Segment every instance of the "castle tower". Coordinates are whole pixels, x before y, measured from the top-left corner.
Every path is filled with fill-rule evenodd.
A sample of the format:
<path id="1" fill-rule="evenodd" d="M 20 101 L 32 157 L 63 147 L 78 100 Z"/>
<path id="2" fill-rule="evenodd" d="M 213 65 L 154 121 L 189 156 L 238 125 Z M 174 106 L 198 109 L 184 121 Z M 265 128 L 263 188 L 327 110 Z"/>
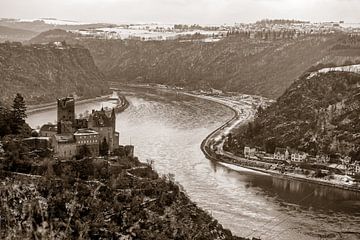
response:
<path id="1" fill-rule="evenodd" d="M 116 129 L 116 117 L 114 108 L 113 107 L 111 114 L 111 121 L 114 133 L 116 131 L 115 127 Z"/>
<path id="2" fill-rule="evenodd" d="M 68 126 L 73 126 L 75 123 L 75 102 L 74 98 L 70 97 L 65 97 L 67 98 L 58 99 L 57 102 L 57 114 L 58 132 L 59 134 L 63 133 L 64 129 L 66 129 L 69 127 L 65 128 L 63 126 L 64 124 Z"/>

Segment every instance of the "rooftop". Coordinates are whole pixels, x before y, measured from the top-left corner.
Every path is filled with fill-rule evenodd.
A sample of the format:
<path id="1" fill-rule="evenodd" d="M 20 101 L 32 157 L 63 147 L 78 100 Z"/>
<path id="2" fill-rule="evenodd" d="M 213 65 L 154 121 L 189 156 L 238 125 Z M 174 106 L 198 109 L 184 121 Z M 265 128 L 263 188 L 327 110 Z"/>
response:
<path id="1" fill-rule="evenodd" d="M 112 126 L 111 119 L 106 113 L 103 108 L 99 111 L 93 111 L 91 115 L 90 116 L 89 123 L 93 123 L 91 124 L 95 127 L 108 127 Z"/>
<path id="2" fill-rule="evenodd" d="M 55 138 L 58 143 L 70 143 L 75 142 L 72 134 L 57 134 L 53 136 L 55 137 Z"/>
<path id="3" fill-rule="evenodd" d="M 34 139 L 39 140 L 50 140 L 50 137 L 30 137 L 28 138 L 24 138 L 23 141 L 32 140 L 36 140 Z"/>
<path id="4" fill-rule="evenodd" d="M 74 134 L 75 136 L 86 135 L 95 135 L 99 134 L 98 132 L 91 129 L 78 129 Z"/>

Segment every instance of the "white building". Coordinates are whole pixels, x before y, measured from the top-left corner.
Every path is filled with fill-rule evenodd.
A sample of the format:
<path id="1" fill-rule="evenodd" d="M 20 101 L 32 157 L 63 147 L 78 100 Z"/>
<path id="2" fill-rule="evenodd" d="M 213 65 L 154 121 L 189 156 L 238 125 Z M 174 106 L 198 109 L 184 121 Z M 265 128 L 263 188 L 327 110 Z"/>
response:
<path id="1" fill-rule="evenodd" d="M 244 147 L 244 154 L 245 158 L 253 158 L 257 157 L 254 155 L 257 153 L 257 149 L 256 148 Z"/>
<path id="2" fill-rule="evenodd" d="M 289 149 L 283 148 L 278 148 L 278 146 L 275 150 L 274 155 L 274 159 L 279 160 L 288 160 L 290 155 L 289 151 L 287 150 Z"/>
<path id="3" fill-rule="evenodd" d="M 304 162 L 306 159 L 308 155 L 307 153 L 301 152 L 294 152 L 292 153 L 291 154 L 291 161 L 296 162 Z"/>

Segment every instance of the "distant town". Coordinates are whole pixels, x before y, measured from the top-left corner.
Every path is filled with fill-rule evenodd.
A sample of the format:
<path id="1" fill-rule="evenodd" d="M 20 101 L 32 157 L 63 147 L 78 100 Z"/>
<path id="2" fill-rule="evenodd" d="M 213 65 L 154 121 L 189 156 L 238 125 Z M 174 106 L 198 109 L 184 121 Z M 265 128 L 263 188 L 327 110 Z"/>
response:
<path id="1" fill-rule="evenodd" d="M 191 39 L 206 42 L 211 42 L 218 41 L 227 36 L 232 35 L 242 35 L 252 39 L 267 39 L 271 40 L 278 39 L 292 39 L 311 34 L 332 34 L 338 32 L 356 34 L 360 34 L 360 24 L 347 24 L 342 21 L 336 22 L 327 22 L 315 23 L 299 21 L 283 20 L 263 20 L 258 22 L 249 24 L 239 23 L 232 25 L 210 25 L 204 26 L 196 24 L 191 25 L 183 24 L 132 24 L 93 29 L 83 29 L 72 31 L 84 37 L 88 37 L 106 39 L 130 39 L 147 41 L 176 40 L 187 40 Z"/>
<path id="2" fill-rule="evenodd" d="M 348 23 L 343 21 L 331 22 L 316 22 L 276 19 L 272 20 L 266 19 L 258 21 L 254 23 L 243 23 L 207 25 L 191 24 L 161 24 L 157 23 L 135 24 L 90 24 L 51 18 L 29 19 L 15 19 L 1 18 L 0 25 L 11 26 L 19 24 L 20 26 L 32 23 L 40 26 L 46 25 L 61 29 L 66 28 L 70 32 L 77 34 L 82 38 L 113 39 L 130 39 L 144 41 L 159 41 L 170 40 L 191 41 L 214 42 L 218 41 L 230 35 L 241 35 L 253 39 L 267 39 L 271 40 L 278 39 L 295 39 L 302 36 L 320 34 L 331 34 L 339 32 L 343 33 L 360 34 L 360 23 Z"/>

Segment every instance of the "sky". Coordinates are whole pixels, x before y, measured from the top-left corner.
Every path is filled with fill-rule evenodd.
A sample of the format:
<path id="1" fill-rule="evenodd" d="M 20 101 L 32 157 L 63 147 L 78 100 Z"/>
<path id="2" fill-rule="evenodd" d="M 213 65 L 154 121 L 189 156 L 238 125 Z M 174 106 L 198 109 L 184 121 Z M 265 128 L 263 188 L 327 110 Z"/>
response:
<path id="1" fill-rule="evenodd" d="M 314 22 L 331 21 L 338 21 L 342 20 L 349 23 L 360 23 L 360 0 L 0 0 L 0 18 L 15 18 L 30 19 L 47 17 L 84 22 L 129 23 L 148 23 L 152 22 L 161 23 L 178 23 L 219 24 L 248 23 L 267 18 L 270 19 L 289 19 L 306 20 Z"/>

